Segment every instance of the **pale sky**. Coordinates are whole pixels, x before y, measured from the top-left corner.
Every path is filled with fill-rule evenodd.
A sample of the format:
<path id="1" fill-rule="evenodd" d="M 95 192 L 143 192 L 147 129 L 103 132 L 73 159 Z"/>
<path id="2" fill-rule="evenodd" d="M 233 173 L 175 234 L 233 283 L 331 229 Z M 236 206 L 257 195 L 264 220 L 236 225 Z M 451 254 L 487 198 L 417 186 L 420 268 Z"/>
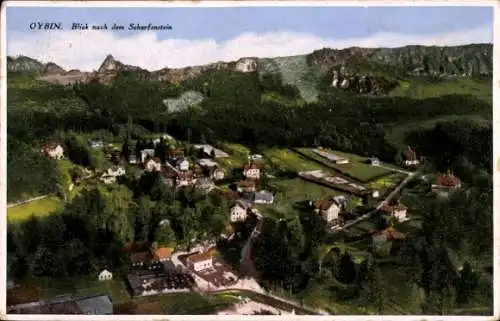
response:
<path id="1" fill-rule="evenodd" d="M 96 70 L 108 53 L 124 63 L 135 65 L 151 70 L 167 67 L 174 68 L 220 61 L 228 61 L 250 56 L 271 57 L 304 54 L 324 47 L 343 48 L 354 46 L 363 47 L 396 47 L 408 45 L 456 45 L 493 42 L 493 7 L 283 7 L 175 8 L 109 8 L 7 7 L 7 51 L 10 56 L 25 55 L 38 59 L 43 62 L 54 62 L 66 69 Z M 162 25 L 171 25 L 173 29 L 162 31 L 70 31 L 72 22 L 95 24 L 122 24 L 127 28 L 130 23 Z M 29 25 L 34 22 L 61 22 L 63 30 L 56 31 L 30 30 Z"/>

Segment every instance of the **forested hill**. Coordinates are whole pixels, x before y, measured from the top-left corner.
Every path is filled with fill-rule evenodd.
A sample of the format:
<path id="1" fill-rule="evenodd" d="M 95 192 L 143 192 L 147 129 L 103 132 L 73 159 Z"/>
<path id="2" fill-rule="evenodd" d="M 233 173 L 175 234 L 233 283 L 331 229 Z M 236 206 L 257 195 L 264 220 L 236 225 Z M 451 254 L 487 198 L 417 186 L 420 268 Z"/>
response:
<path id="1" fill-rule="evenodd" d="M 302 98 L 308 101 L 315 101 L 318 97 L 317 85 L 322 84 L 340 88 L 344 90 L 377 95 L 386 94 L 401 85 L 401 81 L 409 77 L 418 76 L 431 76 L 435 78 L 466 78 L 492 75 L 492 44 L 479 44 L 465 46 L 445 47 L 408 46 L 399 48 L 349 48 L 340 50 L 324 48 L 305 55 L 271 58 L 246 57 L 232 62 L 218 62 L 206 65 L 174 69 L 167 66 L 159 70 L 149 71 L 137 66 L 128 65 L 117 60 L 111 55 L 107 55 L 101 65 L 94 72 L 84 72 L 74 69 L 67 71 L 57 65 L 57 62 L 42 63 L 29 57 L 21 56 L 16 58 L 8 57 L 8 68 L 9 72 L 37 73 L 43 81 L 59 84 L 69 84 L 96 80 L 109 85 L 119 72 L 126 71 L 132 72 L 144 79 L 178 84 L 195 78 L 212 71 L 234 71 L 246 73 L 256 72 L 261 76 L 268 74 L 280 74 L 285 84 L 296 86 L 300 91 Z"/>

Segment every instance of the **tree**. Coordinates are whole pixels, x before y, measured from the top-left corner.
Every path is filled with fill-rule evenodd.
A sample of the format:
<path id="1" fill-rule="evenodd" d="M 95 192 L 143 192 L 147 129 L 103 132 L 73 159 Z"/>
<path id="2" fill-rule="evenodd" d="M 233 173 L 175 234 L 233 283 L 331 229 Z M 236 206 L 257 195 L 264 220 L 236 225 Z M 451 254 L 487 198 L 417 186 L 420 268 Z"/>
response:
<path id="1" fill-rule="evenodd" d="M 172 247 L 173 244 L 175 244 L 176 238 L 175 239 L 175 234 L 167 220 L 167 223 L 162 224 L 157 226 L 155 230 L 154 237 L 154 239 L 160 247 Z"/>
<path id="2" fill-rule="evenodd" d="M 340 261 L 339 272 L 339 278 L 338 276 L 339 281 L 348 284 L 352 283 L 357 277 L 357 272 L 355 264 L 352 259 L 350 254 L 346 251 L 341 257 Z"/>
<path id="3" fill-rule="evenodd" d="M 457 293 L 456 299 L 458 304 L 461 305 L 468 302 L 473 297 L 478 286 L 478 278 L 476 274 L 473 270 L 469 262 L 466 262 L 463 266 L 460 272 L 460 276 L 456 288 L 456 295 Z"/>

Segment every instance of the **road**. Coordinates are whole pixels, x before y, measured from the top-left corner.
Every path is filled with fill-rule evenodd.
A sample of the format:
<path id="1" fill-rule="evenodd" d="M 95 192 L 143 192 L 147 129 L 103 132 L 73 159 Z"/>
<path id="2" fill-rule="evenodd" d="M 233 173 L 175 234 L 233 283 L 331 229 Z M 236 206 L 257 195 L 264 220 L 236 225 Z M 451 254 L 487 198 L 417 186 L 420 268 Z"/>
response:
<path id="1" fill-rule="evenodd" d="M 44 195 L 36 197 L 23 201 L 15 203 L 8 204 L 7 207 L 8 208 L 14 207 L 17 206 L 28 203 L 39 200 L 46 198 L 50 195 L 49 194 L 45 194 L 47 195 Z"/>
<path id="2" fill-rule="evenodd" d="M 363 215 L 353 220 L 348 222 L 341 227 L 337 226 L 332 227 L 331 230 L 333 232 L 338 232 L 343 230 L 349 227 L 362 221 L 370 218 L 376 213 L 394 197 L 407 183 L 420 173 L 420 171 L 415 172 L 405 172 L 408 176 L 399 184 L 396 187 L 384 200 L 380 202 L 374 210 Z"/>

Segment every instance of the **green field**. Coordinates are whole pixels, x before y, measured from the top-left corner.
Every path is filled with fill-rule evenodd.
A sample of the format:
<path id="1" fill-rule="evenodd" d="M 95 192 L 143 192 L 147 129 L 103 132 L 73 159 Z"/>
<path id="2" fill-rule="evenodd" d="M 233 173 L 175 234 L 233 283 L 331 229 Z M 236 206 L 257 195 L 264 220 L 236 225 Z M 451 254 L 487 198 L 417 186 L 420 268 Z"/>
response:
<path id="1" fill-rule="evenodd" d="M 271 149 L 264 152 L 264 157 L 266 161 L 272 168 L 276 168 L 282 170 L 294 172 L 307 171 L 311 170 L 324 169 L 324 167 L 314 162 L 309 160 L 302 156 L 288 149 Z"/>
<path id="2" fill-rule="evenodd" d="M 471 79 L 461 78 L 456 78 L 454 79 L 444 80 L 437 82 L 431 82 L 415 79 L 411 81 L 400 82 L 400 86 L 391 92 L 391 95 L 396 96 L 402 96 L 420 99 L 443 96 L 444 95 L 458 94 L 463 95 L 473 95 L 488 102 L 492 102 L 492 84 L 484 81 L 479 81 Z"/>
<path id="3" fill-rule="evenodd" d="M 341 193 L 335 190 L 316 184 L 308 182 L 298 178 L 294 179 L 282 180 L 273 180 L 268 183 L 278 191 L 275 196 L 274 204 L 266 205 L 256 204 L 257 208 L 261 209 L 264 214 L 271 215 L 277 217 L 288 217 L 291 215 L 297 215 L 294 205 L 298 202 L 310 200 L 315 200 L 323 197 L 341 195 Z"/>
<path id="4" fill-rule="evenodd" d="M 56 197 L 51 196 L 46 198 L 27 203 L 9 208 L 7 210 L 7 217 L 9 222 L 17 222 L 22 221 L 28 219 L 31 215 L 40 216 L 45 216 L 50 214 L 60 208 L 61 204 L 61 200 Z"/>
<path id="5" fill-rule="evenodd" d="M 347 164 L 335 164 L 315 153 L 309 148 L 298 148 L 297 150 L 311 159 L 316 161 L 325 166 L 361 182 L 365 183 L 382 176 L 387 175 L 393 171 L 386 168 L 366 164 L 367 158 L 352 154 L 334 151 L 330 151 L 336 155 L 348 158 L 351 162 Z"/>
<path id="6" fill-rule="evenodd" d="M 216 147 L 229 154 L 231 156 L 224 158 L 220 158 L 216 159 L 216 162 L 223 166 L 226 170 L 233 170 L 239 168 L 243 169 L 243 168 L 248 161 L 248 157 L 250 154 L 250 150 L 246 147 L 242 145 L 238 144 L 230 143 L 221 143 Z"/>

